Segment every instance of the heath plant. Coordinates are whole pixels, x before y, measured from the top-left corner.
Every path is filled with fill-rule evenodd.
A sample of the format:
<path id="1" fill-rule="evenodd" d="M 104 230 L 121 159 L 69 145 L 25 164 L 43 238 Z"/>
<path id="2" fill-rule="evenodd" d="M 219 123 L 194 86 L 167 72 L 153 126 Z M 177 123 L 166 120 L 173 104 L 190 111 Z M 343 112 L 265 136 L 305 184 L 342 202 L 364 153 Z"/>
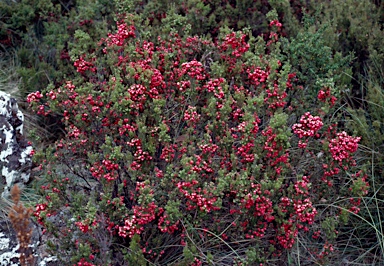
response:
<path id="1" fill-rule="evenodd" d="M 115 26 L 114 19 L 116 12 L 140 14 L 140 19 L 152 27 L 153 32 L 162 30 L 163 21 L 170 14 L 169 10 L 173 9 L 176 15 L 183 16 L 193 27 L 191 33 L 201 35 L 207 34 L 217 38 L 220 28 L 226 26 L 238 30 L 249 27 L 254 36 L 268 32 L 268 21 L 265 15 L 273 8 L 277 8 L 280 16 L 286 23 L 287 32 L 294 32 L 298 26 L 298 22 L 296 18 L 300 16 L 301 8 L 305 8 L 309 5 L 306 1 L 298 0 L 287 2 L 261 0 L 255 1 L 241 1 L 215 0 L 205 1 L 199 0 L 179 1 L 158 1 L 120 0 L 110 1 L 104 0 L 86 1 L 82 0 L 74 1 L 67 0 L 63 1 L 51 0 L 11 1 L 7 0 L 0 3 L 2 14 L 0 18 L 0 48 L 7 50 L 16 48 L 20 66 L 17 71 L 22 78 L 20 90 L 24 97 L 34 90 L 41 90 L 51 83 L 58 85 L 67 79 L 72 79 L 73 67 L 71 60 L 73 50 L 93 51 L 95 47 L 95 41 L 103 37 Z"/>
<path id="2" fill-rule="evenodd" d="M 93 51 L 85 51 L 72 58 L 77 75 L 59 86 L 48 86 L 46 90 L 28 94 L 28 101 L 37 114 L 43 116 L 54 114 L 61 117 L 66 134 L 44 151 L 36 153 L 35 162 L 40 165 L 42 178 L 47 182 L 40 189 L 42 197 L 33 214 L 51 240 L 49 246 L 63 265 L 101 265 L 141 263 L 152 265 L 205 265 L 216 262 L 222 265 L 253 265 L 283 260 L 301 233 L 310 237 L 314 247 L 308 256 L 322 262 L 335 248 L 339 225 L 347 220 L 349 212 L 359 213 L 360 197 L 367 193 L 368 186 L 365 174 L 356 167 L 354 156 L 360 139 L 340 130 L 331 115 L 338 101 L 329 82 L 321 86 L 310 101 L 303 101 L 305 92 L 281 49 L 280 36 L 282 26 L 275 13 L 269 13 L 269 33 L 266 41 L 261 37 L 254 37 L 248 30 L 236 31 L 223 27 L 216 40 L 189 34 L 190 25 L 182 21 L 176 26 L 163 25 L 165 33 L 150 38 L 149 26 L 141 23 L 137 16 L 128 13 L 119 17 L 116 30 L 101 38 Z M 338 207 L 326 206 L 322 202 L 338 202 Z"/>

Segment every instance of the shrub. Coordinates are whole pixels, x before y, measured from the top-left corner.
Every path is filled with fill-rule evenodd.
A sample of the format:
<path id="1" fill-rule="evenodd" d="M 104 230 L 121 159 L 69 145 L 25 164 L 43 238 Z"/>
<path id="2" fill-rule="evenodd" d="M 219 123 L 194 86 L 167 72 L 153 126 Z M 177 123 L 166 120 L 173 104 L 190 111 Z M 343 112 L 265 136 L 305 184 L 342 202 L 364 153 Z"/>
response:
<path id="1" fill-rule="evenodd" d="M 0 43 L 3 49 L 17 48 L 17 54 L 20 65 L 18 72 L 23 81 L 20 85 L 20 92 L 24 96 L 33 91 L 45 89 L 50 83 L 58 85 L 66 78 L 71 78 L 74 71 L 73 65 L 69 63 L 71 49 L 80 50 L 93 49 L 94 40 L 106 34 L 108 22 L 112 25 L 113 6 L 110 1 L 99 0 L 95 1 L 67 1 L 46 0 L 42 1 L 4 1 L 0 4 L 0 8 L 4 13 L 1 19 L 0 38 Z M 84 41 L 85 34 L 88 38 L 88 44 Z"/>
<path id="2" fill-rule="evenodd" d="M 71 50 L 86 52 L 96 48 L 94 40 L 98 40 L 115 25 L 114 20 L 116 11 L 140 14 L 140 20 L 152 26 L 153 36 L 162 31 L 163 19 L 167 20 L 167 15 L 174 13 L 180 16 L 193 26 L 191 30 L 192 35 L 204 35 L 209 34 L 216 38 L 220 28 L 226 26 L 235 30 L 240 30 L 246 27 L 250 28 L 254 36 L 268 32 L 268 20 L 265 15 L 273 8 L 277 8 L 281 18 L 286 22 L 287 32 L 295 32 L 298 25 L 296 17 L 301 15 L 301 7 L 307 6 L 305 1 L 292 1 L 292 4 L 269 1 L 229 1 L 225 0 L 203 1 L 154 1 L 122 0 L 110 1 L 101 0 L 91 1 L 67 1 L 45 0 L 43 1 L 4 1 L 0 4 L 0 8 L 4 13 L 0 20 L 0 43 L 4 49 L 17 48 L 20 63 L 19 74 L 22 78 L 21 92 L 25 95 L 34 90 L 42 90 L 50 83 L 58 85 L 66 79 L 72 79 L 73 67 L 68 59 L 73 55 Z"/>
<path id="3" fill-rule="evenodd" d="M 29 94 L 28 100 L 39 115 L 55 114 L 61 116 L 66 128 L 66 135 L 43 152 L 36 154 L 35 159 L 41 166 L 41 174 L 47 182 L 40 188 L 43 199 L 36 207 L 35 216 L 52 238 L 50 247 L 64 265 L 108 265 L 116 262 L 137 263 L 196 265 L 211 263 L 250 265 L 283 258 L 301 234 L 310 236 L 314 245 L 311 256 L 323 261 L 333 246 L 339 224 L 347 219 L 348 212 L 359 212 L 359 198 L 367 193 L 366 177 L 356 169 L 353 157 L 360 139 L 338 131 L 330 114 L 337 100 L 328 87 L 323 86 L 311 101 L 300 101 L 305 93 L 280 50 L 279 34 L 282 26 L 274 13 L 270 13 L 270 38 L 266 41 L 247 32 L 222 29 L 216 43 L 207 38 L 189 35 L 189 25 L 180 17 L 179 30 L 164 24 L 169 31 L 155 39 L 146 39 L 150 34 L 137 16 L 125 15 L 117 22 L 117 32 L 109 33 L 93 50 L 78 54 L 73 62 L 78 74 L 61 86 L 50 86 L 44 91 Z M 335 202 L 339 202 L 337 208 L 326 206 L 323 202 Z"/>
<path id="4" fill-rule="evenodd" d="M 352 85 L 348 94 L 351 98 L 349 103 L 355 108 L 359 108 L 364 106 L 364 102 L 367 92 L 361 85 L 367 77 L 366 69 L 371 67 L 371 75 L 373 79 L 379 79 L 381 75 L 380 71 L 373 72 L 373 69 L 379 69 L 374 64 L 383 65 L 384 61 L 384 50 L 381 44 L 383 41 L 383 24 L 382 13 L 383 7 L 373 1 L 366 0 L 362 1 L 352 0 L 346 1 L 321 1 L 312 9 L 311 14 L 321 14 L 321 16 L 317 16 L 318 25 L 329 25 L 322 41 L 329 47 L 345 56 L 353 52 L 354 58 L 352 68 L 352 73 L 346 73 L 352 77 Z"/>
<path id="5" fill-rule="evenodd" d="M 292 36 L 284 45 L 284 51 L 286 51 L 289 60 L 297 74 L 297 76 L 307 92 L 306 95 L 308 100 L 315 97 L 324 85 L 328 84 L 332 90 L 332 94 L 338 97 L 347 93 L 351 83 L 351 77 L 352 73 L 350 65 L 353 62 L 351 54 L 344 56 L 341 52 L 333 50 L 329 43 L 327 43 L 329 31 L 331 26 L 326 23 L 322 24 L 316 21 L 316 15 L 311 16 L 308 14 L 304 14 L 303 19 L 303 26 L 296 36 Z"/>

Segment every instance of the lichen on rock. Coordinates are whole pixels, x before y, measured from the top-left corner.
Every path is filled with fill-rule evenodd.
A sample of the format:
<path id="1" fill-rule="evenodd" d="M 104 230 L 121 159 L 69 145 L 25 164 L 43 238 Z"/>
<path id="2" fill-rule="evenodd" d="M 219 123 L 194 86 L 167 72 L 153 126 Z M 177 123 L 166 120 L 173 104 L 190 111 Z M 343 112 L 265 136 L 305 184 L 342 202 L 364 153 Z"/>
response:
<path id="1" fill-rule="evenodd" d="M 12 97 L 8 94 L 0 91 L 0 163 L 1 187 L 3 187 L 1 196 L 4 198 L 8 198 L 10 194 L 10 190 L 15 183 L 22 187 L 29 181 L 32 162 L 32 147 L 23 135 L 24 114 L 19 109 L 16 99 Z"/>

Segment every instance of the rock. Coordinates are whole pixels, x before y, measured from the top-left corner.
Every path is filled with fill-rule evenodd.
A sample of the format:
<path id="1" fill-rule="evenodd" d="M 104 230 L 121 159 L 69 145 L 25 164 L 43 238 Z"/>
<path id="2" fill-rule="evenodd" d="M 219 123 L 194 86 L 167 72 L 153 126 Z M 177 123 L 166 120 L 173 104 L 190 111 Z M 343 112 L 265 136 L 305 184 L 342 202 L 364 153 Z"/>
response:
<path id="1" fill-rule="evenodd" d="M 0 266 L 20 266 L 20 262 L 19 245 L 17 238 L 16 233 L 12 227 L 12 224 L 6 219 L 0 221 Z M 51 266 L 58 265 L 55 257 L 51 256 L 48 256 L 44 250 L 44 246 L 41 241 L 42 237 L 41 231 L 38 225 L 31 223 L 32 229 L 32 233 L 31 242 L 29 246 L 35 259 L 35 265 L 42 266 Z"/>
<path id="2" fill-rule="evenodd" d="M 19 264 L 19 260 L 20 254 L 18 253 L 19 245 L 16 235 L 15 231 L 14 231 L 10 222 L 6 220 L 2 220 L 0 223 L 0 266 L 9 266 L 13 265 L 17 266 L 21 264 Z M 36 247 L 39 242 L 39 237 L 36 233 L 36 230 L 34 230 L 32 236 L 32 242 L 31 244 L 32 250 L 35 243 Z"/>
<path id="3" fill-rule="evenodd" d="M 1 212 L 6 213 L 5 204 L 10 196 L 10 190 L 16 184 L 22 189 L 27 182 L 29 182 L 32 168 L 32 147 L 23 135 L 23 127 L 24 117 L 22 113 L 19 109 L 16 100 L 6 93 L 0 91 L 0 188 L 1 196 L 0 200 Z M 19 266 L 20 262 L 19 243 L 15 232 L 10 221 L 4 216 L 0 216 L 0 266 Z M 50 266 L 57 265 L 56 257 L 48 255 L 46 251 L 46 243 L 40 226 L 31 220 L 30 225 L 32 228 L 32 234 L 29 253 L 31 251 L 35 259 L 35 265 L 44 266 Z"/>
<path id="4" fill-rule="evenodd" d="M 3 186 L 2 197 L 7 198 L 9 197 L 11 188 L 14 184 L 18 184 L 21 189 L 29 180 L 32 164 L 32 147 L 28 142 L 23 135 L 23 127 L 24 117 L 22 113 L 19 109 L 15 98 L 12 98 L 9 94 L 0 91 L 0 159 L 1 179 L 0 181 Z"/>

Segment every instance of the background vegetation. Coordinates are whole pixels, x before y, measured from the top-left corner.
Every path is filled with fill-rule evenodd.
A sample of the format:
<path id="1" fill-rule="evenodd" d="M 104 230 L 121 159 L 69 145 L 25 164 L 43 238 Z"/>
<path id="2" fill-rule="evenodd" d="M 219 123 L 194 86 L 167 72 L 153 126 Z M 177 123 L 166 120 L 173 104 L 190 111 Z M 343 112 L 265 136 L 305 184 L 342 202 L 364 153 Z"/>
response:
<path id="1" fill-rule="evenodd" d="M 50 234 L 59 229 L 67 230 L 68 224 L 57 223 L 62 219 L 78 223 L 66 237 L 52 235 L 51 252 L 56 255 L 61 254 L 62 265 L 118 265 L 123 257 L 127 263 L 165 265 L 222 265 L 263 263 L 267 265 L 379 265 L 384 263 L 383 192 L 384 96 L 383 5 L 381 1 L 357 0 L 335 1 L 282 1 L 202 0 L 174 1 L 102 0 L 84 1 L 23 0 L 0 2 L 1 88 L 17 95 L 21 104 L 30 115 L 28 133 L 36 148 L 35 164 L 42 167 L 31 187 L 42 199 L 29 203 L 42 208 L 35 214 Z M 235 99 L 235 104 L 224 108 L 222 121 L 229 129 L 243 122 L 257 122 L 260 131 L 255 140 L 254 147 L 261 147 L 267 137 L 268 127 L 283 130 L 278 132 L 282 149 L 289 151 L 291 168 L 282 163 L 282 178 L 270 178 L 278 165 L 259 168 L 271 164 L 265 151 L 249 150 L 258 157 L 253 164 L 237 167 L 258 180 L 244 179 L 240 185 L 226 179 L 237 171 L 221 172 L 220 181 L 215 179 L 200 188 L 221 190 L 224 194 L 214 196 L 228 202 L 215 204 L 223 211 L 208 213 L 203 210 L 179 207 L 187 204 L 175 190 L 168 190 L 173 181 L 169 176 L 165 185 L 157 181 L 154 169 L 159 169 L 168 175 L 181 172 L 186 166 L 182 159 L 171 164 L 160 160 L 160 151 L 170 144 L 185 145 L 191 158 L 201 144 L 188 129 L 192 124 L 177 124 L 189 107 L 203 117 L 196 132 L 204 133 L 204 127 L 216 120 L 207 106 L 213 94 L 205 94 L 197 101 L 190 101 L 194 88 L 205 86 L 210 78 L 223 78 L 224 97 L 229 97 L 235 85 L 253 91 Z M 295 200 L 294 185 L 301 184 L 303 175 L 310 176 L 307 193 L 318 213 L 309 230 L 300 230 L 292 236 L 293 242 L 285 249 L 274 242 L 278 237 L 276 229 L 292 217 L 276 214 L 276 226 L 254 241 L 224 216 L 225 209 L 235 205 L 243 211 L 242 200 L 250 199 L 244 191 L 253 191 L 256 184 L 263 184 L 263 189 L 280 191 L 253 197 L 254 201 L 263 197 L 271 200 L 275 213 L 282 195 Z M 159 92 L 162 97 L 144 103 L 147 111 L 138 110 L 139 115 L 124 112 L 120 106 L 102 107 L 126 97 L 127 89 L 134 84 L 149 86 L 156 70 L 160 71 L 167 88 L 178 88 L 177 82 L 192 82 L 192 86 L 183 92 L 188 101 L 181 100 L 182 95 Z M 323 164 L 333 165 L 328 142 L 334 137 L 330 126 L 351 136 L 360 136 L 359 148 L 347 166 L 338 174 L 331 175 L 334 185 L 327 196 L 321 189 L 324 173 Z M 135 159 L 135 150 L 115 143 L 125 117 L 139 128 L 123 141 L 137 137 L 154 160 L 139 173 L 121 173 Z M 155 219 L 145 223 L 145 230 L 125 237 L 107 229 L 111 222 L 121 227 L 132 220 L 133 211 L 149 208 L 152 200 L 165 211 L 155 213 Z M 308 137 L 305 150 L 297 147 L 300 139 L 291 128 L 307 112 L 320 116 L 324 124 L 318 136 Z M 87 148 L 90 153 L 84 154 L 72 136 L 71 124 L 82 131 L 99 129 L 101 124 L 108 130 L 99 132 L 92 141 L 100 143 Z M 91 166 L 108 160 L 113 166 L 104 165 L 104 174 L 115 171 L 113 164 L 118 164 L 120 182 L 133 182 L 124 189 L 116 182 L 102 182 L 92 174 Z M 272 110 L 264 89 L 291 82 L 294 90 L 287 88 L 286 105 Z M 174 81 L 170 74 L 194 59 L 200 62 L 207 76 L 201 80 L 188 73 Z M 117 124 L 93 123 L 78 114 L 93 116 L 87 97 L 100 102 L 102 118 L 115 119 Z M 169 216 L 170 225 L 175 224 L 175 231 L 158 232 L 153 227 L 165 213 Z M 257 69 L 272 73 L 260 84 L 253 84 L 248 73 Z M 119 44 L 109 44 L 121 35 L 122 20 L 132 34 Z M 235 142 L 217 132 L 206 133 L 200 138 L 218 136 L 221 141 Z M 231 114 L 236 105 L 246 116 L 238 121 Z M 32 100 L 33 109 L 28 107 L 27 96 L 37 91 L 43 95 Z M 249 211 L 233 214 L 239 222 L 252 216 Z M 251 227 L 257 227 L 269 217 L 258 215 Z M 160 130 L 155 140 L 148 137 L 152 125 Z M 78 88 L 79 97 L 63 93 L 70 90 L 71 84 Z M 82 103 L 64 106 L 59 104 L 69 99 Z M 221 228 L 213 228 L 209 225 L 216 219 L 221 221 Z M 109 200 L 120 214 L 109 212 Z M 112 78 L 127 78 L 119 86 Z M 144 181 L 147 187 L 137 188 L 136 181 Z M 230 195 L 230 186 L 235 186 L 237 195 Z M 320 90 L 324 92 L 324 101 L 318 98 Z M 149 59 L 145 66 L 133 67 Z M 35 115 L 42 104 L 45 110 Z M 366 180 L 369 184 L 369 192 L 365 192 Z M 80 212 L 88 204 L 88 213 Z M 260 121 L 255 120 L 251 113 L 256 113 Z M 134 109 L 128 99 L 127 109 Z M 270 21 L 281 21 L 282 27 Z M 162 123 L 165 118 L 175 123 Z M 102 200 L 97 192 L 107 195 Z M 149 43 L 154 43 L 153 55 Z M 252 110 L 252 100 L 258 107 Z M 64 111 L 71 112 L 67 120 Z M 182 181 L 194 181 L 189 176 Z M 230 153 L 232 148 L 221 147 Z M 165 201 L 162 193 L 170 196 Z M 104 54 L 103 47 L 111 50 Z M 98 225 L 92 224 L 97 216 Z M 115 118 L 118 113 L 123 122 Z M 243 193 L 237 190 L 244 185 Z M 195 178 L 202 184 L 201 176 Z M 360 210 L 351 209 L 351 204 Z"/>

